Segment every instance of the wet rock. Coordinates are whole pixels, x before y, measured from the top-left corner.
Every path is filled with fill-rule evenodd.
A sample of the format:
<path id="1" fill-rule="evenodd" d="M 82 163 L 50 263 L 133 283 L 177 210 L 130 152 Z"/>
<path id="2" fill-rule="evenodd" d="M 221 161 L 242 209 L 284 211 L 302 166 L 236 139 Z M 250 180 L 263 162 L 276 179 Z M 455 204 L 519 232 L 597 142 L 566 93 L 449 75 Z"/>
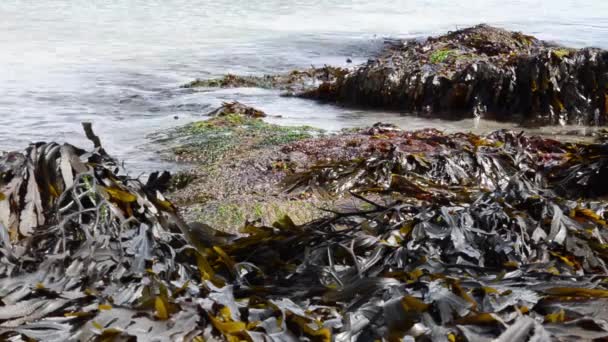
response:
<path id="1" fill-rule="evenodd" d="M 237 101 L 232 102 L 224 102 L 221 107 L 218 108 L 209 113 L 208 115 L 214 117 L 220 117 L 230 115 L 241 115 L 252 118 L 260 118 L 268 116 L 262 111 L 249 106 L 243 104 Z"/>
<path id="2" fill-rule="evenodd" d="M 345 104 L 410 111 L 427 116 L 437 116 L 456 119 L 466 117 L 483 116 L 487 118 L 538 124 L 571 124 L 603 125 L 608 123 L 608 51 L 591 48 L 577 50 L 562 47 L 539 40 L 531 36 L 484 25 L 480 25 L 422 41 L 410 41 L 389 45 L 381 55 L 354 70 L 331 81 L 325 82 L 315 89 L 301 93 L 303 97 L 339 102 Z"/>
<path id="3" fill-rule="evenodd" d="M 204 80 L 198 79 L 182 86 L 182 88 L 250 88 L 276 89 L 285 91 L 287 95 L 296 94 L 311 90 L 324 83 L 334 83 L 339 78 L 343 77 L 349 70 L 330 66 L 318 67 L 320 68 L 313 67 L 303 70 L 294 70 L 290 72 L 276 75 L 250 76 L 242 76 L 230 74 L 226 75 L 221 78 Z"/>
<path id="4" fill-rule="evenodd" d="M 323 130 L 307 126 L 281 126 L 268 123 L 261 119 L 267 115 L 262 111 L 235 101 L 225 104 L 208 114 L 211 118 L 189 124 L 166 131 L 157 133 L 150 137 L 165 147 L 161 153 L 164 158 L 180 162 L 206 164 L 229 160 L 235 156 L 246 151 L 258 150 L 268 147 L 277 146 L 323 134 Z"/>
<path id="5" fill-rule="evenodd" d="M 370 135 L 383 134 L 393 132 L 401 131 L 401 129 L 395 125 L 390 123 L 388 123 L 378 122 L 368 129 L 367 130 L 367 134 Z"/>

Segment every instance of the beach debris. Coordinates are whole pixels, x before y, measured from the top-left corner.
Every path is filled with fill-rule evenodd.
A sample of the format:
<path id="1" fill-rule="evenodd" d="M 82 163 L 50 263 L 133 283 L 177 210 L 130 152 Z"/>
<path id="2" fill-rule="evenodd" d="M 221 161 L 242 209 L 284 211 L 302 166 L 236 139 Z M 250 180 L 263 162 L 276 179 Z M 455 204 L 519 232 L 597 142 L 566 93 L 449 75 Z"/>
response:
<path id="1" fill-rule="evenodd" d="M 405 132 L 388 125 L 378 125 L 358 135 L 365 152 L 358 158 L 325 162 L 292 177 L 292 192 L 323 186 L 327 191 L 350 192 L 369 206 L 366 210 L 345 211 L 298 226 L 287 215 L 270 227 L 249 222 L 236 237 L 199 223 L 186 224 L 162 193 L 168 177 L 157 173 L 145 183 L 124 174 L 118 162 L 106 154 L 99 143 L 89 152 L 67 144 L 33 143 L 24 153 L 10 152 L 0 159 L 0 301 L 0 335 L 3 339 L 54 341 L 79 340 L 241 341 L 349 341 L 390 340 L 477 341 L 485 340 L 514 341 L 586 340 L 608 338 L 606 250 L 606 202 L 601 184 L 607 155 L 603 145 L 564 143 L 501 130 L 483 137 L 472 134 L 445 134 L 432 130 Z M 294 143 L 293 149 L 305 149 L 303 141 Z"/>

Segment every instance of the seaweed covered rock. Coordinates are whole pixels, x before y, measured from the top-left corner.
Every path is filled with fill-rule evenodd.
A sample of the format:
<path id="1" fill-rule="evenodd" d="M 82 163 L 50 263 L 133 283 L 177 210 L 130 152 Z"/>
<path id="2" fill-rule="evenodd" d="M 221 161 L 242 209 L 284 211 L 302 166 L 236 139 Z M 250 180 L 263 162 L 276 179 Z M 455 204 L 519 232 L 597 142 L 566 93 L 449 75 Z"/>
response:
<path id="1" fill-rule="evenodd" d="M 215 110 L 211 111 L 208 115 L 213 117 L 220 116 L 237 115 L 241 115 L 252 118 L 260 118 L 268 116 L 262 111 L 249 106 L 243 104 L 237 101 L 231 102 L 224 102 L 220 107 Z"/>
<path id="2" fill-rule="evenodd" d="M 216 228 L 228 231 L 235 231 L 248 220 L 260 220 L 268 225 L 289 212 L 293 220 L 298 223 L 303 223 L 326 214 L 317 208 L 325 206 L 312 198 L 302 198 L 284 193 L 280 187 L 280 180 L 296 163 L 290 155 L 281 152 L 281 147 L 293 142 L 322 135 L 323 131 L 312 127 L 302 126 L 281 126 L 268 123 L 256 117 L 259 110 L 237 103 L 227 103 L 211 113 L 210 120 L 196 122 L 169 131 L 157 136 L 157 141 L 163 145 L 163 157 L 180 162 L 187 162 L 189 171 L 175 175 L 174 190 L 169 195 L 173 202 L 179 205 L 180 211 L 187 219 L 205 222 Z"/>
<path id="3" fill-rule="evenodd" d="M 237 102 L 225 103 L 217 109 L 210 112 L 211 119 L 196 122 L 164 132 L 160 132 L 152 137 L 158 142 L 166 144 L 169 150 L 166 154 L 178 161 L 189 162 L 210 163 L 222 160 L 244 151 L 259 149 L 269 146 L 275 146 L 315 136 L 324 131 L 308 126 L 281 126 L 265 122 L 261 118 L 265 116 L 264 112 Z"/>
<path id="4" fill-rule="evenodd" d="M 342 77 L 337 77 L 335 82 L 326 82 L 316 89 L 304 92 L 301 96 L 350 104 L 404 110 L 431 116 L 454 118 L 477 115 L 495 119 L 547 124 L 569 123 L 593 125 L 603 125 L 608 123 L 608 51 L 590 48 L 578 50 L 566 48 L 544 42 L 530 36 L 484 25 L 480 25 L 421 41 L 408 41 L 399 46 L 393 44 L 379 56 Z"/>
<path id="5" fill-rule="evenodd" d="M 303 70 L 294 70 L 288 73 L 274 75 L 252 76 L 242 76 L 230 74 L 226 75 L 221 78 L 211 79 L 197 79 L 189 83 L 182 86 L 182 88 L 253 88 L 276 89 L 285 91 L 289 94 L 297 94 L 314 88 L 321 84 L 328 83 L 332 83 L 346 74 L 347 70 L 342 68 L 329 66 L 319 67 L 320 68 L 313 67 Z"/>
<path id="6" fill-rule="evenodd" d="M 608 187 L 604 186 L 608 170 L 608 147 L 605 142 L 595 143 L 582 143 L 564 142 L 536 136 L 526 137 L 523 132 L 517 134 L 506 130 L 496 131 L 483 137 L 472 133 L 460 133 L 446 134 L 434 129 L 407 131 L 390 124 L 378 123 L 369 128 L 356 130 L 339 135 L 295 142 L 284 147 L 283 151 L 302 153 L 318 163 L 311 164 L 307 170 L 291 175 L 284 183 L 291 190 L 307 191 L 314 187 L 321 187 L 342 195 L 350 191 L 361 192 L 391 192 L 393 182 L 398 189 L 403 175 L 414 175 L 423 187 L 436 186 L 455 186 L 466 187 L 466 192 L 477 191 L 492 191 L 507 183 L 510 177 L 523 175 L 534 181 L 535 186 L 550 189 L 563 197 L 578 198 L 594 198 L 608 195 Z"/>

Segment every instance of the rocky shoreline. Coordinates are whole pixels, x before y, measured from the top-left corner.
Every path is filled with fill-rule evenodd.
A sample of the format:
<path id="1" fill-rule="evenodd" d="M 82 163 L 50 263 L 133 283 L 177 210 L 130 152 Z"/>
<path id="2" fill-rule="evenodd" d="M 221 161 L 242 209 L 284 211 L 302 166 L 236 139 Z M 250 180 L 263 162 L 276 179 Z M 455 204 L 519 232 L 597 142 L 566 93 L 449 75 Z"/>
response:
<path id="1" fill-rule="evenodd" d="M 0 158 L 0 251 L 3 261 L 0 271 L 0 337 L 57 341 L 74 339 L 145 338 L 152 333 L 166 340 L 239 340 L 336 341 L 413 338 L 422 340 L 473 341 L 497 339 L 507 341 L 539 341 L 608 338 L 605 308 L 608 295 L 607 235 L 608 207 L 608 150 L 605 143 L 569 143 L 502 130 L 484 136 L 467 133 L 446 134 L 435 130 L 406 131 L 386 123 L 332 134 L 282 135 L 297 128 L 279 128 L 263 122 L 259 111 L 232 103 L 223 105 L 241 112 L 228 113 L 178 129 L 176 133 L 186 144 L 178 151 L 193 164 L 195 170 L 168 183 L 167 174 L 152 174 L 146 183 L 123 174 L 117 161 L 108 156 L 93 133 L 88 134 L 96 147 L 91 151 L 53 143 L 32 145 L 24 152 L 11 152 Z M 228 137 L 235 147 L 210 153 L 210 137 Z M 208 224 L 222 221 L 229 229 L 222 233 Z M 207 208 L 192 216 L 187 209 L 199 205 Z M 324 209 L 301 216 L 306 206 Z M 247 206 L 257 202 L 271 205 L 266 207 Z M 228 215 L 217 215 L 223 205 Z"/>
<path id="2" fill-rule="evenodd" d="M 285 90 L 287 94 L 345 105 L 398 110 L 423 116 L 456 119 L 467 117 L 478 117 L 534 125 L 574 124 L 579 125 L 605 125 L 608 121 L 608 51 L 593 48 L 573 49 L 542 41 L 531 36 L 485 25 L 480 25 L 420 41 L 416 40 L 388 44 L 381 54 L 364 64 L 351 69 L 328 67 L 298 71 L 285 75 L 257 77 L 239 77 L 231 74 L 220 80 L 196 81 L 186 86 L 257 87 L 269 87 Z"/>
<path id="3" fill-rule="evenodd" d="M 0 339 L 57 341 L 157 339 L 171 341 L 373 341 L 541 341 L 608 339 L 608 145 L 602 134 L 587 142 L 567 142 L 502 129 L 488 134 L 446 133 L 432 129 L 410 131 L 385 123 L 332 133 L 306 126 L 288 127 L 267 123 L 264 112 L 237 102 L 229 102 L 207 114 L 210 118 L 155 135 L 163 158 L 190 165 L 191 170 L 175 175 L 152 173 L 146 182 L 133 178 L 106 152 L 89 124 L 83 126 L 94 147 L 89 151 L 68 144 L 38 143 L 0 157 Z M 481 25 L 424 41 L 390 45 L 381 57 L 353 69 L 326 67 L 273 76 L 245 77 L 230 75 L 218 80 L 197 80 L 184 87 L 260 87 L 281 89 L 287 94 L 343 104 L 405 109 L 431 116 L 495 116 L 502 119 L 530 123 L 577 122 L 604 125 L 608 109 L 605 73 L 606 53 L 595 49 L 571 50 L 541 42 L 532 37 Z"/>

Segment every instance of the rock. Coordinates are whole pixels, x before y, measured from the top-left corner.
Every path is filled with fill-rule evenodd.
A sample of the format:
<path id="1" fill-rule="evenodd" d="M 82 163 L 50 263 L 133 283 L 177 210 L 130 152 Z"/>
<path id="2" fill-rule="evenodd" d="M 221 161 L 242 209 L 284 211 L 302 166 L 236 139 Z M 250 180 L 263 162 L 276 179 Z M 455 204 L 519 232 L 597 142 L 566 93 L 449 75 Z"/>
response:
<path id="1" fill-rule="evenodd" d="M 237 101 L 232 102 L 224 102 L 221 107 L 212 111 L 207 115 L 214 117 L 219 117 L 226 116 L 232 114 L 241 115 L 252 118 L 260 118 L 268 116 L 262 111 L 249 106 L 243 104 Z"/>
<path id="2" fill-rule="evenodd" d="M 335 82 L 337 78 L 341 77 L 347 73 L 347 69 L 329 66 L 319 67 L 320 68 L 313 67 L 303 70 L 294 70 L 290 72 L 276 75 L 250 76 L 242 76 L 230 74 L 226 75 L 221 78 L 204 80 L 198 79 L 182 86 L 182 88 L 249 88 L 278 89 L 286 92 L 288 95 L 302 93 L 316 88 L 318 84 L 327 82 L 331 83 Z"/>
<path id="3" fill-rule="evenodd" d="M 14 176 L 18 175 L 21 170 L 26 162 L 26 158 L 23 154 L 16 152 L 0 152 L 0 186 L 5 186 L 12 180 Z"/>
<path id="4" fill-rule="evenodd" d="M 300 151 L 293 151 L 289 153 L 288 152 L 287 160 L 291 165 L 300 166 L 304 166 L 309 164 L 310 160 L 307 154 Z M 298 168 L 303 170 L 305 168 Z"/>
<path id="5" fill-rule="evenodd" d="M 390 123 L 376 122 L 373 126 L 366 130 L 366 133 L 369 135 L 383 134 L 401 131 L 401 129 L 395 125 Z"/>
<path id="6" fill-rule="evenodd" d="M 456 119 L 479 116 L 500 120 L 516 121 L 534 124 L 566 124 L 604 125 L 608 123 L 608 51 L 592 48 L 576 50 L 562 47 L 542 41 L 530 36 L 485 25 L 480 25 L 422 41 L 411 41 L 390 44 L 380 56 L 355 69 L 300 95 L 304 97 L 337 102 L 345 104 L 414 112 L 421 115 Z"/>

